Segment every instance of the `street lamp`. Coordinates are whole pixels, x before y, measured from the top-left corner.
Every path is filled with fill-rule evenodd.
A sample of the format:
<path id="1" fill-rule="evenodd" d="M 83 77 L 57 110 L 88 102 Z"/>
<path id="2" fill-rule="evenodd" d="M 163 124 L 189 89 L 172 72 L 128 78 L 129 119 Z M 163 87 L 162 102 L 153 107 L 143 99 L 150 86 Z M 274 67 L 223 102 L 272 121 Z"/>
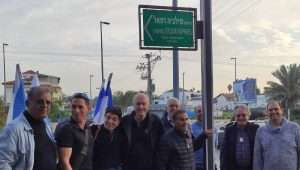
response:
<path id="1" fill-rule="evenodd" d="M 101 69 L 102 81 L 103 84 L 104 80 L 104 73 L 103 58 L 103 39 L 102 36 L 103 38 L 102 33 L 102 24 L 109 25 L 110 23 L 109 22 L 101 21 L 100 22 L 100 29 L 101 43 Z"/>
<path id="2" fill-rule="evenodd" d="M 92 74 L 91 73 L 89 77 L 90 79 L 90 97 L 92 100 L 93 95 L 92 97 L 92 79 L 94 75 Z"/>
<path id="3" fill-rule="evenodd" d="M 235 83 L 237 80 L 237 75 L 236 66 L 237 68 L 236 63 L 237 57 L 233 57 L 229 59 L 234 60 L 235 67 L 234 65 L 235 71 Z"/>
<path id="4" fill-rule="evenodd" d="M 5 65 L 6 67 L 5 62 L 6 64 L 5 60 L 6 56 L 5 58 L 5 46 L 8 46 L 8 44 L 6 43 L 1 44 L 3 45 L 3 63 L 4 67 L 3 65 L 4 72 L 3 70 L 4 76 L 4 103 L 5 107 L 7 102 L 6 99 L 7 101 L 6 96 L 7 98 L 6 94 L 7 96 L 6 91 L 6 69 Z"/>

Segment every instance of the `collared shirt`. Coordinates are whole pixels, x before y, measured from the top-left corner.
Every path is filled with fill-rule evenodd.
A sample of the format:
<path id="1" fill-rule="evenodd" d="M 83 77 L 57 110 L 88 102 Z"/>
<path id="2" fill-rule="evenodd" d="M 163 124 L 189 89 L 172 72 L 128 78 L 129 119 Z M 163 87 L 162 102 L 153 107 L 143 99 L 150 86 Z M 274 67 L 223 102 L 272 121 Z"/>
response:
<path id="1" fill-rule="evenodd" d="M 236 162 L 238 167 L 245 168 L 251 166 L 251 155 L 249 139 L 248 135 L 244 128 L 239 128 L 238 126 L 237 131 L 236 154 Z"/>
<path id="2" fill-rule="evenodd" d="M 264 126 L 260 127 L 257 131 L 255 140 L 253 170 L 299 170 L 300 164 L 300 129 L 299 125 L 294 122 L 289 121 L 284 118 L 281 127 L 273 128 L 270 122 Z"/>
<path id="3" fill-rule="evenodd" d="M 81 164 L 79 169 L 82 170 L 92 170 L 93 140 L 92 134 L 87 122 L 84 128 L 85 129 L 81 129 L 75 121 L 71 118 L 68 120 L 59 124 L 56 130 L 55 135 L 58 147 L 67 147 L 72 148 L 72 154 L 70 160 L 71 165 L 73 168 L 77 162 L 78 157 L 81 156 L 82 147 L 84 146 L 85 136 L 85 130 L 86 128 L 89 136 L 88 145 L 88 151 Z"/>
<path id="4" fill-rule="evenodd" d="M 165 112 L 162 118 L 161 119 L 161 120 L 164 130 L 165 133 L 174 127 L 174 123 L 173 122 L 169 117 L 169 113 L 167 112 Z"/>

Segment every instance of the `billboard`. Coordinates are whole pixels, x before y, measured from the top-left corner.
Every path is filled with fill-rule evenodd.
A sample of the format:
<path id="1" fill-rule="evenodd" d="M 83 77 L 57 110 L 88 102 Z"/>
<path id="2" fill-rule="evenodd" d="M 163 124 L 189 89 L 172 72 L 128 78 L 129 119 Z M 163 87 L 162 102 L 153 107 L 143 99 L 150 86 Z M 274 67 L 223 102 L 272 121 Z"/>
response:
<path id="1" fill-rule="evenodd" d="M 240 103 L 247 103 L 245 104 L 252 103 L 256 103 L 257 99 L 256 92 L 256 79 L 248 79 L 244 80 L 238 80 L 233 83 L 233 90 L 236 96 L 237 102 Z"/>

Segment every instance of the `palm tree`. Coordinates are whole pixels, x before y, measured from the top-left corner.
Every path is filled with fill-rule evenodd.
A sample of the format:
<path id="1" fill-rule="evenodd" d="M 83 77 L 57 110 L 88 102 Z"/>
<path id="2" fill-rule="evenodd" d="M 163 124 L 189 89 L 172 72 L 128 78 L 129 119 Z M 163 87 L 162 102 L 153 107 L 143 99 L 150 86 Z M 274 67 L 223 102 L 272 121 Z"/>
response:
<path id="1" fill-rule="evenodd" d="M 230 83 L 227 87 L 227 88 L 229 92 L 230 93 L 232 89 L 232 85 Z"/>
<path id="2" fill-rule="evenodd" d="M 271 99 L 280 101 L 287 111 L 287 109 L 294 109 L 296 105 L 300 98 L 300 65 L 295 64 L 291 64 L 287 66 L 281 65 L 279 69 L 272 73 L 272 75 L 279 81 L 277 82 L 269 81 L 267 82 L 268 86 L 264 88 L 266 96 L 267 95 Z"/>

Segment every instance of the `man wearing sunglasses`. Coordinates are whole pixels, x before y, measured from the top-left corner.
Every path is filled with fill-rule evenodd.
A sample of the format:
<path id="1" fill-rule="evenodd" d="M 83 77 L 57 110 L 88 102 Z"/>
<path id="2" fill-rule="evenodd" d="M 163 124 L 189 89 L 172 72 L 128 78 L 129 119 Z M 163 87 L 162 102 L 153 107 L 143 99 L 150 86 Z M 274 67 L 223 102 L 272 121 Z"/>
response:
<path id="1" fill-rule="evenodd" d="M 20 116 L 7 125 L 3 131 L 0 135 L 0 169 L 3 170 L 52 170 L 56 169 L 56 148 L 53 134 L 51 129 L 46 118 L 50 110 L 51 104 L 51 97 L 50 90 L 45 87 L 34 87 L 29 90 L 28 94 L 28 98 L 26 102 L 27 110 L 23 112 Z"/>
<path id="2" fill-rule="evenodd" d="M 71 103 L 71 110 L 72 114 L 70 119 L 60 123 L 57 127 L 55 133 L 58 148 L 59 158 L 59 170 L 92 170 L 93 139 L 90 126 L 89 126 L 91 122 L 88 121 L 88 114 L 91 109 L 90 101 L 87 95 L 83 93 L 76 93 L 72 96 Z"/>
<path id="3" fill-rule="evenodd" d="M 250 116 L 250 112 L 249 108 L 245 105 L 239 105 L 234 108 L 234 116 L 236 122 L 229 125 L 225 128 L 223 143 L 221 147 L 220 161 L 221 170 L 252 170 L 253 159 L 253 155 L 254 143 L 256 132 L 259 126 L 255 124 L 248 122 Z"/>
<path id="4" fill-rule="evenodd" d="M 266 111 L 269 117 L 269 122 L 264 126 L 259 128 L 256 135 L 255 141 L 254 156 L 253 169 L 256 170 L 300 170 L 300 130 L 299 126 L 295 123 L 291 122 L 284 118 L 282 109 L 277 101 L 272 101 L 267 104 Z"/>

